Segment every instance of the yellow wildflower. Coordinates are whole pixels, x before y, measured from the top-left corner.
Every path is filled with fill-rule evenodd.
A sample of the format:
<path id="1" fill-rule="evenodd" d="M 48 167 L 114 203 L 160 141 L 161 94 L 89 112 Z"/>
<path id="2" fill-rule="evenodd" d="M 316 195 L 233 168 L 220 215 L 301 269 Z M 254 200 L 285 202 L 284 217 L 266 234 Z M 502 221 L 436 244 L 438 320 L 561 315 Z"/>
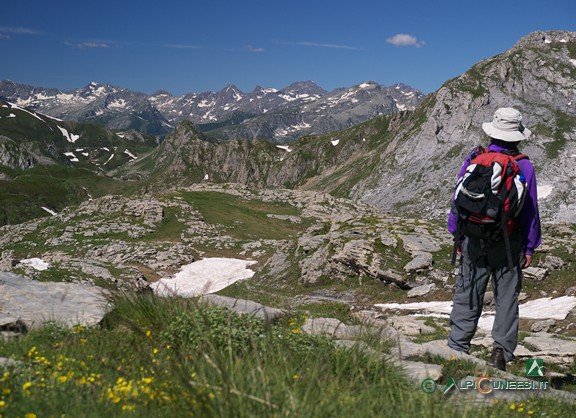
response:
<path id="1" fill-rule="evenodd" d="M 515 410 L 516 408 L 516 406 L 513 402 L 510 406 L 510 407 L 511 410 Z"/>

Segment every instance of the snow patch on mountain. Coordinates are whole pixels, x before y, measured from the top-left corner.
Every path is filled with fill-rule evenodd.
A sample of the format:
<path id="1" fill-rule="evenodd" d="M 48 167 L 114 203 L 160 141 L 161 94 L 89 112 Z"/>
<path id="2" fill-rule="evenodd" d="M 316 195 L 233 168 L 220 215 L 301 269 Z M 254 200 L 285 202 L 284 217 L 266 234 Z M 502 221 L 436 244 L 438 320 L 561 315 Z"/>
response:
<path id="1" fill-rule="evenodd" d="M 11 108 L 14 109 L 16 109 L 20 111 L 25 112 L 33 116 L 43 122 L 45 122 L 42 118 L 35 113 L 28 110 L 13 103 L 9 103 Z M 7 117 L 16 117 L 16 116 L 12 114 Z"/>
<path id="2" fill-rule="evenodd" d="M 257 261 L 226 258 L 206 258 L 184 266 L 173 277 L 163 278 L 156 282 L 151 284 L 151 287 L 157 295 L 165 297 L 193 297 L 216 292 L 227 287 L 240 280 L 245 280 L 250 278 L 256 273 L 247 267 L 257 263 Z"/>
<path id="3" fill-rule="evenodd" d="M 58 213 L 46 207 L 42 206 L 41 205 L 41 209 L 45 210 L 47 212 L 53 216 L 56 216 L 57 214 Z"/>
<path id="4" fill-rule="evenodd" d="M 311 127 L 312 126 L 308 123 L 303 122 L 293 125 L 280 129 L 275 130 L 274 135 L 275 138 L 282 138 L 301 130 L 307 129 Z"/>
<path id="5" fill-rule="evenodd" d="M 127 103 L 126 101 L 122 99 L 118 99 L 108 104 L 107 107 L 110 109 L 124 109 L 128 107 Z"/>
<path id="6" fill-rule="evenodd" d="M 125 149 L 124 152 L 126 154 L 130 157 L 131 157 L 132 160 L 136 160 L 137 158 L 138 157 L 133 154 L 127 149 Z"/>
<path id="7" fill-rule="evenodd" d="M 79 162 L 79 160 L 73 152 L 65 152 L 64 155 L 68 157 L 71 162 Z"/>
<path id="8" fill-rule="evenodd" d="M 20 260 L 20 263 L 31 267 L 36 270 L 41 271 L 46 270 L 48 269 L 50 265 L 46 262 L 43 260 L 39 258 L 28 258 L 30 259 L 26 259 Z"/>
<path id="9" fill-rule="evenodd" d="M 68 132 L 68 130 L 59 126 L 58 127 L 63 135 L 67 140 L 69 142 L 74 143 L 79 139 L 80 135 L 73 134 Z"/>

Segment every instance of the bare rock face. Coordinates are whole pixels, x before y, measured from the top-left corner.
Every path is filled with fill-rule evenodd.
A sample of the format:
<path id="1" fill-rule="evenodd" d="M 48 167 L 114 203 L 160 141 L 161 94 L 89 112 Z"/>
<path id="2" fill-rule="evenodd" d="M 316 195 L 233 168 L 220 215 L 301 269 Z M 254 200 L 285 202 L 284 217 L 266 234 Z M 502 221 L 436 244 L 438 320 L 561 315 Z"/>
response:
<path id="1" fill-rule="evenodd" d="M 491 121 L 495 110 L 500 107 L 514 107 L 522 112 L 524 125 L 534 130 L 532 136 L 520 148 L 537 164 L 537 177 L 541 190 L 539 203 L 543 220 L 554 222 L 576 222 L 576 194 L 572 193 L 576 169 L 573 159 L 576 154 L 576 110 L 574 92 L 574 47 L 576 43 L 576 32 L 560 31 L 534 32 L 523 38 L 508 51 L 479 62 L 461 76 L 447 82 L 435 93 L 427 97 L 414 115 L 398 115 L 399 130 L 394 139 L 382 153 L 380 166 L 364 182 L 354 189 L 354 195 L 387 211 L 397 211 L 401 208 L 408 212 L 416 212 L 421 217 L 445 218 L 457 174 L 465 157 L 474 146 L 486 144 L 489 140 L 481 128 L 482 123 Z"/>
<path id="2" fill-rule="evenodd" d="M 16 142 L 0 134 L 0 166 L 4 166 L 12 168 L 23 169 L 31 168 L 38 164 L 37 158 L 33 154 L 26 150 L 21 148 Z"/>
<path id="3" fill-rule="evenodd" d="M 2 309 L 0 316 L 0 322 L 5 327 L 18 323 L 26 329 L 37 328 L 50 321 L 69 327 L 80 324 L 86 326 L 95 325 L 101 321 L 107 309 L 107 302 L 103 290 L 89 285 L 83 285 L 71 283 L 50 283 L 34 281 L 22 276 L 4 272 L 0 272 L 0 305 Z"/>

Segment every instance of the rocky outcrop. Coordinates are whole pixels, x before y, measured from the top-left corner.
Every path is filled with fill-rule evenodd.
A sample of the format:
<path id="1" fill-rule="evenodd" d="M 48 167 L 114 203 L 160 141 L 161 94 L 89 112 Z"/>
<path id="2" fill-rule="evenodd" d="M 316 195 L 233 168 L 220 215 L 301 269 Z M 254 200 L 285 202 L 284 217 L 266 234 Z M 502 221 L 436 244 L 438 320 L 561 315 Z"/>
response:
<path id="1" fill-rule="evenodd" d="M 576 222 L 576 202 L 572 192 L 576 169 L 573 159 L 576 154 L 576 112 L 574 90 L 574 46 L 576 42 L 576 32 L 551 31 L 533 33 L 523 38 L 511 49 L 499 55 L 481 61 L 461 76 L 446 82 L 434 95 L 429 95 L 414 114 L 399 115 L 399 130 L 386 149 L 382 150 L 381 164 L 368 178 L 354 190 L 353 195 L 386 210 L 403 210 L 417 213 L 424 217 L 444 218 L 459 169 L 466 155 L 474 146 L 487 143 L 488 139 L 480 127 L 483 122 L 491 121 L 497 107 L 515 107 L 523 113 L 525 125 L 534 130 L 531 138 L 520 146 L 536 164 L 539 184 L 546 193 L 540 193 L 543 220 Z"/>
<path id="2" fill-rule="evenodd" d="M 23 149 L 14 141 L 7 137 L 0 134 L 0 166 L 5 166 L 10 168 L 27 169 L 35 166 L 38 162 L 34 155 Z"/>
<path id="3" fill-rule="evenodd" d="M 33 281 L 26 277 L 6 272 L 0 272 L 0 305 L 2 309 L 0 316 L 0 329 L 7 330 L 17 330 L 21 332 L 40 327 L 47 322 L 53 322 L 70 327 L 77 325 L 92 326 L 98 324 L 102 319 L 107 310 L 107 301 L 103 290 L 92 286 L 70 283 L 49 283 Z"/>

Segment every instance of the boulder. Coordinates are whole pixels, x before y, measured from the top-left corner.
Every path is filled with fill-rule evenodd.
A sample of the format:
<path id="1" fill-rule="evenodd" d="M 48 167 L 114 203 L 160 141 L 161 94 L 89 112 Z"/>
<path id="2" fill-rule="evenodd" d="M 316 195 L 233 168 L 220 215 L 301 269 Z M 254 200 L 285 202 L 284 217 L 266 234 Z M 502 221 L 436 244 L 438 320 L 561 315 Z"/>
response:
<path id="1" fill-rule="evenodd" d="M 224 307 L 239 314 L 245 314 L 252 315 L 267 322 L 276 322 L 281 316 L 285 315 L 286 311 L 276 308 L 268 307 L 253 301 L 228 297 L 212 294 L 205 294 L 200 299 L 200 303 L 204 303 Z"/>
<path id="2" fill-rule="evenodd" d="M 433 258 L 431 253 L 424 252 L 420 252 L 415 254 L 414 258 L 407 264 L 404 267 L 404 271 L 407 273 L 415 273 L 419 271 L 428 269 L 432 266 Z"/>
<path id="3" fill-rule="evenodd" d="M 335 318 L 307 318 L 302 328 L 303 331 L 309 334 L 314 334 L 323 335 L 342 340 L 348 340 L 356 338 L 360 335 L 363 327 L 356 325 L 347 325 Z"/>
<path id="4" fill-rule="evenodd" d="M 547 331 L 557 323 L 554 319 L 548 319 L 546 320 L 538 321 L 533 323 L 531 327 L 531 331 L 534 332 L 549 332 Z"/>
<path id="5" fill-rule="evenodd" d="M 80 324 L 86 326 L 96 325 L 101 321 L 107 310 L 107 299 L 103 289 L 88 285 L 73 283 L 38 282 L 16 274 L 5 272 L 0 272 L 0 305 L 2 309 L 3 323 L 8 318 L 15 318 L 27 329 L 38 327 L 47 322 L 55 322 L 63 326 L 71 327 Z"/>
<path id="6" fill-rule="evenodd" d="M 535 280 L 540 281 L 544 279 L 548 276 L 549 272 L 548 270 L 544 268 L 534 267 L 529 267 L 523 270 L 523 274 L 526 278 Z"/>
<path id="7" fill-rule="evenodd" d="M 424 296 L 428 294 L 436 288 L 435 284 L 431 283 L 433 284 L 426 284 L 415 287 L 407 292 L 407 297 L 410 298 Z"/>

